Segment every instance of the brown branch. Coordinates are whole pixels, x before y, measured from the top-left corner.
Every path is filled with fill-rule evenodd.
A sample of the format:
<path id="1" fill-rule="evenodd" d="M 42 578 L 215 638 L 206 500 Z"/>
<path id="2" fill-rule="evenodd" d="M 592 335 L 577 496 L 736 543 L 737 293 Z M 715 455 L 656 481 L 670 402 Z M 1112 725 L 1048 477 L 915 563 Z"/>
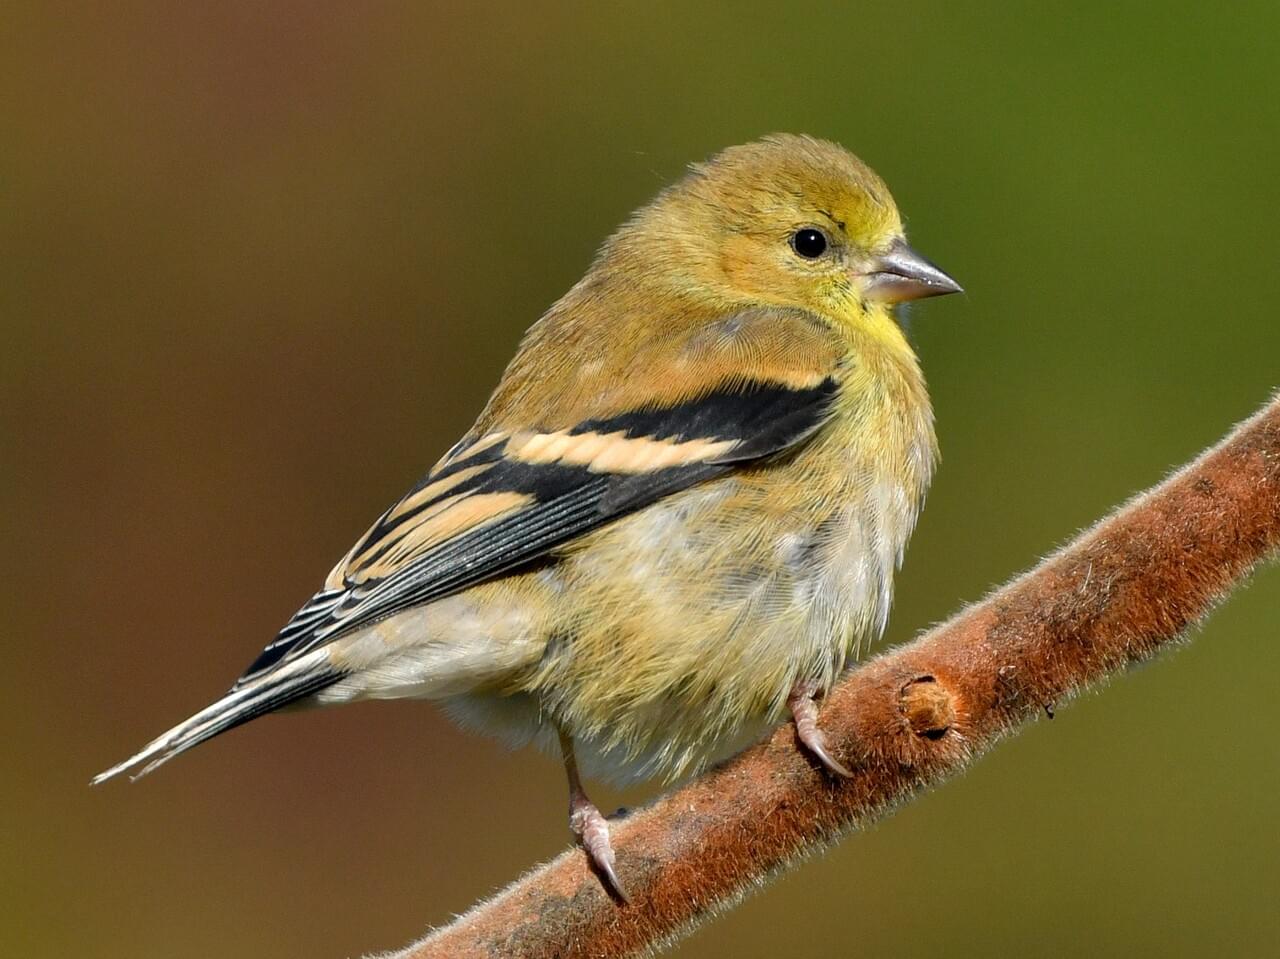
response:
<path id="1" fill-rule="evenodd" d="M 908 645 L 890 651 L 853 672 L 823 703 L 822 722 L 836 755 L 855 768 L 853 779 L 835 783 L 797 748 L 791 726 L 780 727 L 767 741 L 613 826 L 619 869 L 633 901 L 623 907 L 607 896 L 580 852 L 572 849 L 399 955 L 398 959 L 497 957 L 621 957 L 667 943 L 789 862 L 884 814 L 922 789 L 958 772 L 1001 737 L 1080 690 L 1176 641 L 1259 562 L 1280 546 L 1280 395 L 1221 444 L 1147 494 L 1139 496 L 1032 571 Z"/>

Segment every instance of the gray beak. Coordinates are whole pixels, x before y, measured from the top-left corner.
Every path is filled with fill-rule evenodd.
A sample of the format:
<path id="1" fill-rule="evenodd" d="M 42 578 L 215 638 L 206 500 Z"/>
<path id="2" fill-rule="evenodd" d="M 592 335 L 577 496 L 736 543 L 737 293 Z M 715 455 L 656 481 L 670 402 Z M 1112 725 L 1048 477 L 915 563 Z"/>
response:
<path id="1" fill-rule="evenodd" d="M 866 270 L 862 271 L 864 297 L 875 301 L 891 303 L 961 292 L 962 288 L 955 280 L 911 248 L 902 238 L 895 240 L 887 252 L 871 261 Z"/>

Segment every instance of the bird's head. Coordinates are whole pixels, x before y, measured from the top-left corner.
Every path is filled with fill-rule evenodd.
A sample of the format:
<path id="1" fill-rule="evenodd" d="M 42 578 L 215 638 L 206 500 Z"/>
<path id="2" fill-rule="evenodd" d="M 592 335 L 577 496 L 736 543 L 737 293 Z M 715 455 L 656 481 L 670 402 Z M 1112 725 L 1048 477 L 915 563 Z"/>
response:
<path id="1" fill-rule="evenodd" d="M 806 136 L 773 135 L 752 143 L 731 147 L 693 169 L 643 210 L 613 239 L 614 253 L 627 254 L 634 246 L 640 262 L 664 261 L 659 275 L 689 291 L 710 291 L 727 306 L 744 303 L 803 308 L 833 320 L 851 322 L 898 302 L 961 291 L 958 283 L 906 245 L 901 218 L 885 183 L 859 159 L 836 144 Z"/>

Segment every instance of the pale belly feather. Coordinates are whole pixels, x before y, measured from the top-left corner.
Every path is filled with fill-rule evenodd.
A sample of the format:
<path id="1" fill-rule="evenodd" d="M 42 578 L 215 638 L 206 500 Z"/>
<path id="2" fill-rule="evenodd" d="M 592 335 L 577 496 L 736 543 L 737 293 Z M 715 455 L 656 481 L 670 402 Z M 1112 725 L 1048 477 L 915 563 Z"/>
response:
<path id="1" fill-rule="evenodd" d="M 775 465 L 768 473 L 731 479 L 685 493 L 618 524 L 565 563 L 566 588 L 576 591 L 582 621 L 561 622 L 562 640 L 550 648 L 524 685 L 557 719 L 573 731 L 584 769 L 614 779 L 673 778 L 693 772 L 747 745 L 784 716 L 787 695 L 798 681 L 814 681 L 820 690 L 830 688 L 862 641 L 876 638 L 884 628 L 892 596 L 892 577 L 915 517 L 918 496 L 873 472 L 853 469 L 828 488 L 790 504 L 774 490 L 781 478 Z M 808 464 L 797 461 L 782 468 L 809 473 Z"/>

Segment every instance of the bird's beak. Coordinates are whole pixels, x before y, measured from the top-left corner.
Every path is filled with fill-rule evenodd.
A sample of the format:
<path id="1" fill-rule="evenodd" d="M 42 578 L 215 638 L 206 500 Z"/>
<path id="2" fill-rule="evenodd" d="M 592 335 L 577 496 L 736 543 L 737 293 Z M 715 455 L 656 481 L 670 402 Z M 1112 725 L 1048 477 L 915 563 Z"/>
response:
<path id="1" fill-rule="evenodd" d="M 880 302 L 891 303 L 961 292 L 962 288 L 955 280 L 911 248 L 902 238 L 894 240 L 887 252 L 872 259 L 859 273 L 862 279 L 863 295 L 868 299 Z"/>

